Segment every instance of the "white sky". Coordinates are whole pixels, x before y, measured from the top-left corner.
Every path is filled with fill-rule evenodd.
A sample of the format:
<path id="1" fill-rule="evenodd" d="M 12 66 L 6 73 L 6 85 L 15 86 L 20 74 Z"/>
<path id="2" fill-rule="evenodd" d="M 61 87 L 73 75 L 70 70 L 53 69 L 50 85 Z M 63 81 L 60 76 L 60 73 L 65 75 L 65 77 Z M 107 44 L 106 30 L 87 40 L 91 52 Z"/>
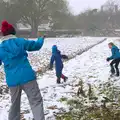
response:
<path id="1" fill-rule="evenodd" d="M 88 8 L 100 8 L 100 6 L 104 4 L 107 0 L 68 0 L 68 1 L 70 4 L 70 6 L 72 10 L 75 14 L 77 14 L 84 10 Z"/>

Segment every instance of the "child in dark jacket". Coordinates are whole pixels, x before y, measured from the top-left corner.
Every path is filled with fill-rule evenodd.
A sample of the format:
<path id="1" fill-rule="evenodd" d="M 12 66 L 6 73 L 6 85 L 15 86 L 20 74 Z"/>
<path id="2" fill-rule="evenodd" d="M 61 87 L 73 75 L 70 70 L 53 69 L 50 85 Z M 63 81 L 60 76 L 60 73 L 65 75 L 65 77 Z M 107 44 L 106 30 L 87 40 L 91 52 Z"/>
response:
<path id="1" fill-rule="evenodd" d="M 111 49 L 112 55 L 112 56 L 107 58 L 107 61 L 113 60 L 112 61 L 110 64 L 111 69 L 111 73 L 113 76 L 116 72 L 116 76 L 119 76 L 120 75 L 118 65 L 119 67 L 120 59 L 120 53 L 118 48 L 119 47 L 115 46 L 112 42 L 108 44 L 109 48 Z M 115 67 L 115 68 L 114 69 L 114 67 Z"/>
<path id="2" fill-rule="evenodd" d="M 58 49 L 56 45 L 55 44 L 52 48 L 52 56 L 50 62 L 50 68 L 52 71 L 54 60 L 55 62 L 55 67 L 57 79 L 57 83 L 60 84 L 61 82 L 61 78 L 65 80 L 64 81 L 65 83 L 68 78 L 67 76 L 66 78 L 66 76 L 62 74 L 63 66 L 62 57 L 61 53 Z"/>

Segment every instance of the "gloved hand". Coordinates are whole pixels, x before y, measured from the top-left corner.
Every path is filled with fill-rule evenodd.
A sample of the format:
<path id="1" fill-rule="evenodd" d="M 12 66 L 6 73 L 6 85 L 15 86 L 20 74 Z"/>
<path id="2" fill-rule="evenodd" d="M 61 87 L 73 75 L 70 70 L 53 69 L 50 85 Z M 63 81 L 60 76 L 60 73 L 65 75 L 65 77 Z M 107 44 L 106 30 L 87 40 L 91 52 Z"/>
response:
<path id="1" fill-rule="evenodd" d="M 110 58 L 105 59 L 109 62 L 110 60 Z"/>
<path id="2" fill-rule="evenodd" d="M 43 35 L 43 38 L 46 38 L 46 35 Z"/>
<path id="3" fill-rule="evenodd" d="M 38 37 L 46 38 L 46 35 L 44 35 L 39 32 L 37 34 Z"/>

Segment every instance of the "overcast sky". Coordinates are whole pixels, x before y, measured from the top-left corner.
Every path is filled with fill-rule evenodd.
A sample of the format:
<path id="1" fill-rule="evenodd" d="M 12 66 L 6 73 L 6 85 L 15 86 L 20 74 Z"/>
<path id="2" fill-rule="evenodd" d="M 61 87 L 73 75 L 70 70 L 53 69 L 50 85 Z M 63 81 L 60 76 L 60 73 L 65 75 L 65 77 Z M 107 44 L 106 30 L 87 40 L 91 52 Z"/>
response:
<path id="1" fill-rule="evenodd" d="M 68 1 L 70 4 L 70 6 L 72 10 L 75 14 L 77 14 L 84 10 L 88 8 L 100 8 L 100 6 L 104 4 L 107 0 L 68 0 Z"/>

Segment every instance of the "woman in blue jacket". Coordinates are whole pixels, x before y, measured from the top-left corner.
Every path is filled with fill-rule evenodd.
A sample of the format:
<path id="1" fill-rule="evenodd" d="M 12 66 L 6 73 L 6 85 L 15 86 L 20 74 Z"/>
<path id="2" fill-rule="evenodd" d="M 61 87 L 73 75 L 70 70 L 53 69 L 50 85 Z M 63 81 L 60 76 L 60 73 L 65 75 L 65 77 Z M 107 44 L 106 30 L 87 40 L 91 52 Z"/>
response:
<path id="1" fill-rule="evenodd" d="M 65 83 L 68 78 L 64 75 L 62 74 L 63 66 L 62 57 L 61 53 L 58 49 L 56 45 L 55 44 L 52 48 L 52 56 L 50 62 L 50 69 L 54 68 L 53 67 L 54 60 L 55 62 L 55 67 L 57 79 L 57 83 L 59 84 L 61 83 L 60 79 L 61 81 L 61 78 L 65 80 L 64 81 Z"/>
<path id="2" fill-rule="evenodd" d="M 18 38 L 15 36 L 16 32 L 13 26 L 6 21 L 3 21 L 1 31 L 4 37 L 1 39 L 2 43 L 0 45 L 0 64 L 4 63 L 4 69 L 6 77 L 6 81 L 10 89 L 11 97 L 11 101 L 12 103 L 11 108 L 9 112 L 9 120 L 20 120 L 20 107 L 21 93 L 23 89 L 27 95 L 33 114 L 35 120 L 45 120 L 44 115 L 43 107 L 43 103 L 41 95 L 36 79 L 36 74 L 32 68 L 29 62 L 27 57 L 28 57 L 27 51 L 35 51 L 40 50 L 40 49 L 43 45 L 44 41 L 44 37 L 38 38 L 38 40 L 36 41 L 30 41 L 26 40 L 23 38 Z"/>
<path id="3" fill-rule="evenodd" d="M 112 61 L 110 64 L 111 68 L 111 72 L 113 76 L 116 72 L 116 76 L 119 76 L 120 75 L 118 65 L 119 67 L 120 59 L 120 53 L 118 48 L 119 47 L 115 46 L 112 42 L 108 44 L 109 48 L 111 49 L 112 55 L 112 56 L 107 58 L 107 61 L 113 60 Z M 114 67 L 115 67 L 115 68 L 114 69 Z"/>

